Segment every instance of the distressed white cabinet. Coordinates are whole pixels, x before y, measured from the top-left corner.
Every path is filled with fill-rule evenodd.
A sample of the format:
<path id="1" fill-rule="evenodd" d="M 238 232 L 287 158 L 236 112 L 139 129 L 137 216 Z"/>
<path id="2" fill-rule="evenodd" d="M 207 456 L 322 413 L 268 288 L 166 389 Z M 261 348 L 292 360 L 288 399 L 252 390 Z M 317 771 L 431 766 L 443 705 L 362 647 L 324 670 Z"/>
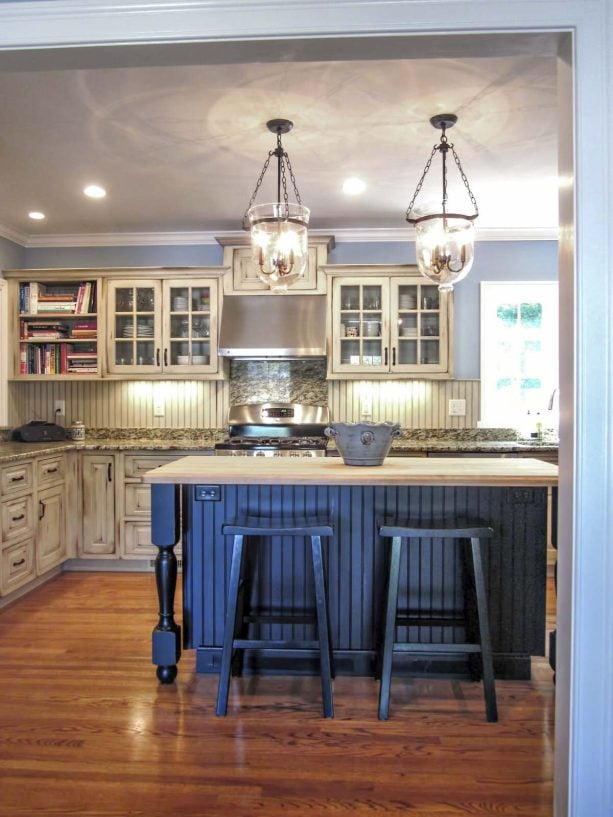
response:
<path id="1" fill-rule="evenodd" d="M 80 549 L 80 557 L 117 558 L 116 535 L 115 491 L 115 456 L 111 454 L 93 454 L 83 453 L 82 458 L 82 525 Z"/>
<path id="2" fill-rule="evenodd" d="M 213 375 L 219 372 L 219 360 L 217 352 L 219 301 L 218 279 L 212 278 L 174 278 L 165 280 L 110 280 L 107 285 L 108 353 L 108 372 L 114 375 L 121 374 L 136 377 L 153 374 L 178 375 Z"/>
<path id="3" fill-rule="evenodd" d="M 223 264 L 230 269 L 224 277 L 224 291 L 228 294 L 244 293 L 259 294 L 270 294 L 270 290 L 266 283 L 260 279 L 258 268 L 252 257 L 252 250 L 246 237 L 243 243 L 237 242 L 236 238 L 225 238 L 221 237 L 216 239 L 224 248 Z M 308 253 L 308 265 L 305 275 L 290 287 L 292 292 L 326 293 L 326 280 L 325 275 L 321 273 L 320 267 L 327 262 L 328 253 L 334 246 L 334 238 L 330 236 L 315 236 L 309 238 Z"/>
<path id="4" fill-rule="evenodd" d="M 328 317 L 330 354 L 328 360 L 328 374 L 329 378 L 352 379 L 358 377 L 381 379 L 385 377 L 441 378 L 450 377 L 452 372 L 452 294 L 441 291 L 417 273 L 416 267 L 357 265 L 324 268 L 331 279 L 328 295 Z"/>

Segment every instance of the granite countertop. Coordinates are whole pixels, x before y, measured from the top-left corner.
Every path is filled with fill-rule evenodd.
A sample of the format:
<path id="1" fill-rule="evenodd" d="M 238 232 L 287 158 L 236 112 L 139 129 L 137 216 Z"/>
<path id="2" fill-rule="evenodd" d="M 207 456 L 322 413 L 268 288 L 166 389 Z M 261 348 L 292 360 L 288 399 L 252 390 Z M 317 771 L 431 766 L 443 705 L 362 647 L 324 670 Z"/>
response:
<path id="1" fill-rule="evenodd" d="M 90 429 L 83 442 L 67 441 L 35 443 L 24 443 L 0 439 L 0 463 L 22 460 L 29 457 L 75 450 L 94 451 L 98 450 L 163 452 L 168 451 L 212 451 L 216 442 L 221 441 L 225 435 L 225 429 Z M 402 436 L 393 442 L 392 453 L 399 456 L 413 452 L 468 453 L 505 453 L 537 451 L 557 451 L 558 445 L 556 439 L 534 440 L 517 439 L 517 432 L 501 429 L 471 429 L 465 430 L 416 429 L 404 430 Z M 333 443 L 328 450 L 335 450 Z"/>

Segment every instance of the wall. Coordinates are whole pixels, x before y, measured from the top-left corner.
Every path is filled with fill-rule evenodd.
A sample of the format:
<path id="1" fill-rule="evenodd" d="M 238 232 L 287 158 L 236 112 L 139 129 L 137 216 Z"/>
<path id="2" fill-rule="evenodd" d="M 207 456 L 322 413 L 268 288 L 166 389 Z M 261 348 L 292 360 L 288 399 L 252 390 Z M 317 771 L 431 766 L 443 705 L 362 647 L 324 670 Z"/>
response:
<path id="1" fill-rule="evenodd" d="M 87 427 L 223 428 L 229 404 L 265 399 L 328 402 L 334 419 L 354 421 L 365 417 L 399 422 L 405 427 L 434 428 L 475 428 L 479 418 L 479 283 L 483 280 L 551 280 L 557 277 L 557 243 L 552 241 L 519 241 L 515 242 L 480 242 L 471 275 L 455 289 L 455 379 L 448 381 L 326 381 L 324 365 L 304 370 L 300 362 L 245 364 L 233 363 L 229 383 L 203 381 L 175 382 L 33 383 L 9 383 L 9 421 L 13 426 L 34 418 L 52 420 L 54 400 L 66 400 L 67 423 L 79 417 Z M 10 253 L 11 265 L 31 268 L 137 266 L 215 266 L 222 263 L 222 248 L 217 245 L 159 246 L 127 247 L 66 247 L 32 248 Z M 414 244 L 399 242 L 355 243 L 341 242 L 330 252 L 329 263 L 415 263 Z M 448 417 L 446 404 L 449 398 L 465 398 L 467 410 L 466 417 Z M 156 397 L 162 394 L 166 408 L 165 417 L 153 417 L 154 388 Z M 370 405 L 372 413 L 364 415 L 364 408 Z"/>

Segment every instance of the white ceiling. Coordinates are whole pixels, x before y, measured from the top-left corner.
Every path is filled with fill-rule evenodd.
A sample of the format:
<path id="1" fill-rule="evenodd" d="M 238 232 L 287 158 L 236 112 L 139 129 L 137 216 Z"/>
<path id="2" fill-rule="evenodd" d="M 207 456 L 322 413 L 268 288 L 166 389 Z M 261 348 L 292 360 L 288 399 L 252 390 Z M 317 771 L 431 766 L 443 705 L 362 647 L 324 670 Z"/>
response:
<path id="1" fill-rule="evenodd" d="M 515 38 L 499 36 L 448 39 L 423 38 L 409 49 L 407 40 L 374 40 L 366 53 L 344 40 L 339 46 L 304 43 L 248 50 L 209 52 L 205 64 L 170 64 L 195 61 L 189 53 L 141 51 L 97 51 L 97 60 L 73 52 L 70 59 L 47 54 L 44 61 L 0 64 L 0 232 L 28 244 L 44 243 L 44 237 L 127 233 L 190 232 L 220 234 L 240 230 L 242 217 L 274 137 L 264 125 L 272 117 L 292 118 L 295 129 L 282 140 L 293 166 L 303 203 L 311 208 L 311 228 L 324 232 L 339 230 L 405 231 L 404 213 L 438 134 L 427 121 L 435 113 L 453 112 L 460 118 L 448 137 L 454 142 L 479 205 L 478 231 L 552 231 L 557 224 L 557 113 L 556 68 L 553 41 L 542 36 Z M 366 194 L 351 198 L 341 193 L 342 180 L 356 174 L 368 184 Z M 109 191 L 105 200 L 86 200 L 80 190 L 93 181 Z M 274 197 L 275 173 L 270 168 L 258 203 Z M 451 184 L 451 201 L 470 207 L 463 188 Z M 438 198 L 440 167 L 437 159 L 429 175 Z M 29 210 L 42 210 L 48 217 L 37 224 L 27 217 Z M 450 182 L 459 181 L 452 166 Z"/>

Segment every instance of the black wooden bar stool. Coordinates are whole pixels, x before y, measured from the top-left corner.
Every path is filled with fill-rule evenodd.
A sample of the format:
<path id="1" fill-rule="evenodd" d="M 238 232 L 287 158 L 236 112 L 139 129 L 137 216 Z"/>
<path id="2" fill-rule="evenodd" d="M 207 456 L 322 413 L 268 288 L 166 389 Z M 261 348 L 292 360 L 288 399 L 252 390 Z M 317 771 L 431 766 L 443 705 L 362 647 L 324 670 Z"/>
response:
<path id="1" fill-rule="evenodd" d="M 386 519 L 379 529 L 380 537 L 392 538 L 382 650 L 380 657 L 380 670 L 379 719 L 384 720 L 388 719 L 393 657 L 394 652 L 421 654 L 480 654 L 487 722 L 494 722 L 498 720 L 487 602 L 481 552 L 481 540 L 492 537 L 493 528 L 465 520 L 402 521 Z M 470 559 L 466 559 L 465 566 L 470 566 L 470 571 L 465 571 L 465 582 L 472 577 L 478 621 L 478 643 L 400 643 L 395 640 L 397 626 L 420 625 L 455 626 L 466 621 L 468 611 L 464 610 L 464 617 L 460 619 L 447 617 L 427 618 L 416 613 L 400 617 L 397 610 L 401 548 L 402 541 L 406 540 L 409 545 L 422 538 L 440 538 L 458 540 L 470 540 Z"/>
<path id="2" fill-rule="evenodd" d="M 234 536 L 218 693 L 216 713 L 219 717 L 226 715 L 233 655 L 236 649 L 319 650 L 324 717 L 334 717 L 332 684 L 333 666 L 327 597 L 321 538 L 333 536 L 333 527 L 328 519 L 317 517 L 268 517 L 246 516 L 227 521 L 222 525 L 222 534 Z M 315 591 L 315 614 L 306 620 L 316 624 L 317 640 L 296 641 L 240 638 L 239 634 L 244 622 L 255 623 L 305 623 L 305 617 L 288 614 L 270 616 L 250 614 L 243 616 L 240 601 L 240 593 L 243 570 L 245 537 L 259 537 L 264 536 L 308 537 L 310 541 Z"/>

